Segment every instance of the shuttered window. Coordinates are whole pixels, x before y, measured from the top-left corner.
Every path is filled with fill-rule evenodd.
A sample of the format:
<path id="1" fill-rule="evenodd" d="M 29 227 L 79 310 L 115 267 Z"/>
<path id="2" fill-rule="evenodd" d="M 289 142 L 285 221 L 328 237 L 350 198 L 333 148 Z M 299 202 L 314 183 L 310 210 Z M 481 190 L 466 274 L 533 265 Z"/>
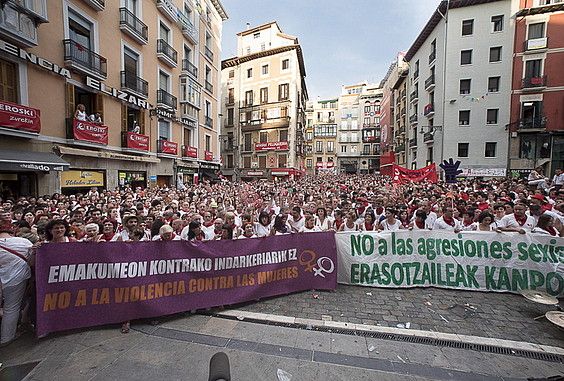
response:
<path id="1" fill-rule="evenodd" d="M 18 103 L 18 86 L 17 65 L 11 62 L 0 60 L 0 100 L 9 101 L 9 102 Z"/>

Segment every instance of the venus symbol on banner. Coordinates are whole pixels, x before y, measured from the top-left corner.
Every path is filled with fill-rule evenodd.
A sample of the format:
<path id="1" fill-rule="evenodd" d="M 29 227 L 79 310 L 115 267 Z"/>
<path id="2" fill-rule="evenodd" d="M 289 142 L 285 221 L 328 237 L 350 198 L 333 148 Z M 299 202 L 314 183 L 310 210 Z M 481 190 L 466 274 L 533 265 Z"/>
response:
<path id="1" fill-rule="evenodd" d="M 301 266 L 305 266 L 305 272 L 313 272 L 315 276 L 320 276 L 324 278 L 326 276 L 322 273 L 331 274 L 335 269 L 333 261 L 328 257 L 321 257 L 317 260 L 317 253 L 311 250 L 304 250 L 300 256 L 299 262 Z M 330 267 L 326 268 L 322 264 L 328 262 L 329 266 Z M 318 268 L 314 268 L 317 264 Z"/>

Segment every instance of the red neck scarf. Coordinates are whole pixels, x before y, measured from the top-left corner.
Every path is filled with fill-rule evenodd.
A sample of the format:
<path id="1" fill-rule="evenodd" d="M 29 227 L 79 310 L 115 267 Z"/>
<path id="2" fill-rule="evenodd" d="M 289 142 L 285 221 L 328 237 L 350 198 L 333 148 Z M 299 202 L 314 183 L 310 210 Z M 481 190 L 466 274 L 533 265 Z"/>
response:
<path id="1" fill-rule="evenodd" d="M 204 222 L 203 225 L 206 227 L 210 227 L 215 224 L 214 223 L 213 221 L 212 221 L 208 222 Z"/>
<path id="2" fill-rule="evenodd" d="M 105 233 L 102 235 L 102 239 L 103 239 L 108 242 L 114 237 L 115 233 L 111 232 L 109 233 Z"/>
<path id="3" fill-rule="evenodd" d="M 527 219 L 527 215 L 524 215 L 520 217 L 514 214 L 514 217 L 517 222 L 520 226 L 522 226 L 526 223 Z"/>
<path id="4" fill-rule="evenodd" d="M 420 229 L 424 229 L 425 225 L 425 222 L 423 221 L 418 221 L 416 218 L 415 222 L 416 226 Z"/>
<path id="5" fill-rule="evenodd" d="M 365 227 L 367 231 L 372 231 L 373 229 L 373 224 L 370 224 L 365 222 Z"/>
<path id="6" fill-rule="evenodd" d="M 444 222 L 448 224 L 449 225 L 454 227 L 455 225 L 454 218 L 448 218 L 445 216 L 443 216 L 443 218 Z"/>
<path id="7" fill-rule="evenodd" d="M 553 236 L 557 236 L 557 232 L 555 228 L 551 226 L 550 226 L 546 228 L 546 232 L 547 231 Z"/>
<path id="8" fill-rule="evenodd" d="M 377 207 L 376 209 L 376 213 L 377 215 L 381 215 L 383 212 L 383 207 Z"/>

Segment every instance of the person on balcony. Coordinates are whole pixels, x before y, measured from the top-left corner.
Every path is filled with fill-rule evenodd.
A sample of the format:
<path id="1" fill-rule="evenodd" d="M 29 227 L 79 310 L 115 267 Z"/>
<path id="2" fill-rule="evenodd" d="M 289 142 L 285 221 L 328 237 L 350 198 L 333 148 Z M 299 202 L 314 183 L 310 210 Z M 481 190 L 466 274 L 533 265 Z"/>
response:
<path id="1" fill-rule="evenodd" d="M 137 121 L 134 121 L 133 123 L 133 127 L 131 131 L 132 132 L 136 134 L 140 134 L 140 127 Z"/>
<path id="2" fill-rule="evenodd" d="M 87 121 L 87 117 L 85 109 L 85 106 L 82 104 L 78 104 L 74 116 L 75 119 L 81 121 Z"/>
<path id="3" fill-rule="evenodd" d="M 90 122 L 101 125 L 102 124 L 103 124 L 101 116 L 101 114 L 97 112 L 98 113 L 92 114 L 89 117 Z"/>
<path id="4" fill-rule="evenodd" d="M 543 168 L 540 166 L 531 171 L 528 177 L 528 185 L 532 186 L 536 186 L 539 189 L 546 190 L 548 187 L 548 178 L 544 177 L 543 174 Z"/>

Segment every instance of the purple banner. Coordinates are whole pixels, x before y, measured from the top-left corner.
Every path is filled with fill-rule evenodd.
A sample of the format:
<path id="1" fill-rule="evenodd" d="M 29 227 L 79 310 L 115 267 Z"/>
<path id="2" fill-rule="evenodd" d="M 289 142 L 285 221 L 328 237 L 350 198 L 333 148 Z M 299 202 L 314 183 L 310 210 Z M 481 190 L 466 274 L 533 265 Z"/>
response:
<path id="1" fill-rule="evenodd" d="M 296 234 L 263 238 L 197 243 L 183 241 L 127 243 L 123 242 L 46 244 L 40 248 L 36 257 L 37 318 L 37 333 L 39 337 L 58 331 L 121 322 L 134 319 L 154 317 L 192 310 L 239 303 L 299 291 L 314 289 L 335 290 L 337 275 L 336 247 L 334 233 L 319 233 Z"/>

